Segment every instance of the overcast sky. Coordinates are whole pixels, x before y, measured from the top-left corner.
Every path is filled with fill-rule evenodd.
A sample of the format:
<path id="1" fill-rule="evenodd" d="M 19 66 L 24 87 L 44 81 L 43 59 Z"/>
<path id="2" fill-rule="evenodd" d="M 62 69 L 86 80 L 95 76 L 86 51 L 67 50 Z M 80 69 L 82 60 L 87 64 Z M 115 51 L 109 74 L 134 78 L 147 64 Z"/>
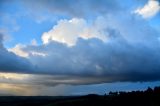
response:
<path id="1" fill-rule="evenodd" d="M 0 0 L 0 95 L 78 95 L 92 93 L 104 94 L 106 92 L 118 90 L 141 90 L 145 89 L 149 86 L 153 87 L 160 85 L 160 0 L 124 0 L 123 2 L 119 0 Z"/>

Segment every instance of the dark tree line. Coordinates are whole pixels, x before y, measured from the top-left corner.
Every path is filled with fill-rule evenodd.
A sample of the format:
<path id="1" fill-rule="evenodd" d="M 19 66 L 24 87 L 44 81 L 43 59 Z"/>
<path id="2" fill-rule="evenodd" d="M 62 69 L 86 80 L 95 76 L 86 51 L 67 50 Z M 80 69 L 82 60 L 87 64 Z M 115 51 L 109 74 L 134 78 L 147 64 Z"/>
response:
<path id="1" fill-rule="evenodd" d="M 116 96 L 129 95 L 143 95 L 141 94 L 146 95 L 151 95 L 149 94 L 155 95 L 160 94 L 160 87 L 156 87 L 153 89 L 149 87 L 148 88 L 148 89 L 144 91 L 134 91 L 128 92 L 122 91 L 116 92 L 118 91 L 114 92 L 110 91 L 109 94 L 109 96 Z"/>

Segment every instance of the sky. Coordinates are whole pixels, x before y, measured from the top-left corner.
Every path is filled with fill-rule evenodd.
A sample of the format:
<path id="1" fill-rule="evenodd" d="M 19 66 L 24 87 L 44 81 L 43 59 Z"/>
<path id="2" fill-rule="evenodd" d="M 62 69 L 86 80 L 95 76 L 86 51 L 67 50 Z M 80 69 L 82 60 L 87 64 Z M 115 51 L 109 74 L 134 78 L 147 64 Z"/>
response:
<path id="1" fill-rule="evenodd" d="M 61 95 L 83 95 L 92 93 L 103 94 L 107 93 L 110 91 L 120 91 L 143 90 L 147 89 L 149 86 L 153 88 L 160 85 L 160 0 L 124 0 L 123 2 L 119 0 L 37 0 L 0 0 L 0 95 L 21 95 L 25 96 L 42 95 L 54 96 Z"/>

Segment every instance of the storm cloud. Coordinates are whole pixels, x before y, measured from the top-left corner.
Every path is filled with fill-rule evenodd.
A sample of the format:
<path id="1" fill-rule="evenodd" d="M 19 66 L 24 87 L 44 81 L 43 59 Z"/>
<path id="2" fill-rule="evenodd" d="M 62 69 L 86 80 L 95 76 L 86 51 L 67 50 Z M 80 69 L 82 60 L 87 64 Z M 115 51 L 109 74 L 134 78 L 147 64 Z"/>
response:
<path id="1" fill-rule="evenodd" d="M 137 9 L 131 11 L 127 6 L 123 6 L 119 4 L 117 0 L 113 1 L 101 0 L 98 1 L 94 0 L 77 0 L 79 1 L 71 0 L 63 0 L 59 1 L 55 0 L 54 1 L 46 0 L 40 0 L 39 2 L 27 0 L 25 0 L 21 3 L 28 9 L 35 10 L 30 13 L 35 15 L 40 13 L 41 15 L 53 13 L 53 14 L 64 15 L 65 19 L 60 19 L 54 23 L 53 28 L 41 34 L 42 42 L 43 43 L 34 45 L 30 44 L 30 45 L 21 44 L 7 50 L 2 44 L 2 40 L 0 37 L 0 72 L 28 73 L 34 75 L 28 80 L 32 84 L 45 85 L 52 86 L 60 84 L 72 84 L 74 85 L 102 83 L 109 82 L 122 82 L 126 81 L 133 82 L 155 81 L 160 80 L 160 40 L 159 42 L 160 33 L 157 29 L 153 27 L 145 20 L 144 20 L 133 12 Z M 87 20 L 87 14 L 91 16 Z"/>
<path id="2" fill-rule="evenodd" d="M 28 51 L 33 51 L 45 53 L 47 54 L 45 57 L 41 56 L 30 55 L 30 61 L 39 68 L 38 72 L 46 73 L 56 75 L 68 75 L 69 77 L 74 76 L 87 77 L 96 78 L 96 80 L 100 79 L 108 81 L 140 81 L 159 80 L 160 73 L 159 72 L 160 58 L 156 58 L 159 57 L 158 50 L 148 48 L 143 45 L 129 45 L 126 41 L 126 43 L 120 41 L 110 42 L 106 44 L 105 44 L 101 41 L 96 39 L 92 39 L 88 40 L 79 39 L 76 46 L 69 48 L 67 46 L 53 42 L 46 46 L 38 47 L 32 47 L 24 48 Z M 109 79 L 111 80 L 106 80 Z"/>
<path id="3" fill-rule="evenodd" d="M 150 26 L 148 26 L 145 22 L 140 19 L 133 19 L 128 16 L 128 19 L 126 20 L 126 24 L 122 24 L 120 20 L 115 19 L 112 17 L 106 17 L 101 19 L 100 23 L 106 20 L 105 27 L 99 27 L 103 29 L 97 31 L 103 31 L 107 39 L 104 41 L 99 38 L 88 38 L 86 39 L 80 36 L 77 39 L 76 44 L 71 46 L 61 40 L 57 41 L 56 39 L 50 39 L 48 43 L 37 46 L 37 45 L 34 46 L 32 45 L 22 48 L 22 51 L 28 53 L 28 58 L 33 65 L 37 67 L 38 70 L 37 73 L 51 74 L 56 75 L 65 75 L 69 77 L 74 79 L 75 77 L 79 78 L 80 76 L 81 81 L 79 82 L 88 83 L 114 82 L 119 81 L 150 81 L 159 80 L 160 76 L 160 71 L 159 73 L 160 65 L 160 57 L 159 52 L 160 48 L 159 43 L 159 33 Z M 122 29 L 130 25 L 132 24 L 131 30 L 126 30 Z M 65 33 L 61 32 L 63 40 L 66 40 Z M 110 23 L 107 20 L 111 20 L 112 18 L 112 22 L 116 22 L 116 24 Z M 87 78 L 90 82 L 81 80 Z M 140 27 L 138 23 L 144 23 Z M 55 32 L 52 33 L 48 33 L 52 36 Z M 93 34 L 92 32 L 87 34 Z M 56 29 L 51 29 L 52 30 Z"/>

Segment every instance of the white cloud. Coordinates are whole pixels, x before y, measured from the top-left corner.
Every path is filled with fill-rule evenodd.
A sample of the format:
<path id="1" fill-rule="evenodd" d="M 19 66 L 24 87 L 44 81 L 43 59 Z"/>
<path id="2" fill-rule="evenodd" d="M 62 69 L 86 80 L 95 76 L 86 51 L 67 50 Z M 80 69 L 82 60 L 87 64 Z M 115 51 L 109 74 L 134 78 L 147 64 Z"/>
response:
<path id="1" fill-rule="evenodd" d="M 143 18 L 150 18 L 156 15 L 160 10 L 160 6 L 158 1 L 154 0 L 149 0 L 147 4 L 145 5 L 144 6 L 144 7 L 136 9 L 134 12 L 137 14 L 141 15 Z"/>
<path id="2" fill-rule="evenodd" d="M 43 57 L 47 56 L 47 54 L 39 52 L 35 52 L 34 51 L 30 52 L 30 55 L 37 56 L 43 56 Z"/>
<path id="3" fill-rule="evenodd" d="M 18 43 L 15 47 L 11 48 L 8 49 L 8 51 L 12 52 L 17 55 L 21 57 L 29 58 L 28 57 L 30 56 L 28 55 L 37 56 L 44 56 L 42 57 L 47 56 L 47 54 L 39 52 L 31 51 L 27 52 L 22 49 L 26 47 L 26 45 L 19 44 Z M 32 40 L 31 44 L 32 46 L 36 46 L 37 42 L 36 44 L 35 40 Z"/>
<path id="4" fill-rule="evenodd" d="M 117 12 L 111 12 L 110 11 L 108 15 L 108 9 L 115 9 L 117 11 L 121 10 L 114 7 L 115 3 L 110 3 L 114 5 L 107 5 L 107 7 L 105 2 L 113 2 L 105 0 L 104 1 L 100 0 L 100 5 L 96 0 L 91 9 L 89 9 L 85 14 L 92 13 L 93 10 L 98 11 L 102 11 L 99 13 L 104 13 L 103 15 L 99 14 L 100 16 L 94 20 L 88 20 L 80 18 L 75 18 L 68 20 L 67 19 L 59 20 L 55 26 L 49 31 L 44 33 L 42 36 L 43 45 L 39 45 L 34 38 L 29 45 L 25 45 L 19 44 L 13 48 L 7 49 L 11 52 L 6 51 L 5 47 L 3 46 L 2 41 L 3 40 L 0 35 L 0 52 L 0 70 L 4 72 L 25 73 L 30 73 L 28 74 L 4 74 L 0 73 L 0 81 L 7 84 L 0 84 L 0 88 L 4 90 L 8 93 L 12 92 L 16 94 L 26 95 L 45 94 L 49 95 L 69 93 L 67 92 L 65 87 L 60 85 L 56 86 L 58 84 L 72 84 L 74 85 L 102 83 L 106 82 L 129 81 L 149 81 L 160 80 L 160 74 L 159 70 L 160 62 L 160 56 L 159 52 L 160 48 L 159 35 L 145 20 L 140 20 L 137 18 L 133 18 L 133 14 L 130 14 L 124 10 L 119 13 Z M 157 6 L 158 1 L 149 1 L 144 7 L 136 10 L 135 13 L 142 15 L 144 18 L 148 18 L 152 16 L 157 13 L 156 9 L 160 6 Z M 70 13 L 76 15 L 73 11 L 80 12 L 74 9 L 78 7 L 74 5 L 75 8 L 70 10 L 66 8 L 66 2 L 62 7 L 64 11 L 70 11 Z M 69 46 L 74 46 L 72 47 L 68 47 L 62 44 L 63 43 Z M 55 86 L 56 88 L 51 89 L 50 85 L 51 86 Z M 40 22 L 46 20 L 42 18 Z M 90 5 L 92 1 L 89 0 Z M 0 31 L 1 33 L 5 32 L 0 30 Z M 52 5 L 53 8 L 57 7 Z M 85 12 L 87 9 L 85 8 L 84 8 Z M 43 75 L 44 73 L 49 75 Z M 86 5 L 87 8 L 90 6 Z M 10 52 L 16 53 L 14 54 Z M 84 39 L 77 39 L 82 38 Z M 97 39 L 90 39 L 95 38 Z M 77 94 L 77 88 L 76 91 Z"/>
<path id="5" fill-rule="evenodd" d="M 88 24 L 86 20 L 77 18 L 74 18 L 70 20 L 62 20 L 58 21 L 58 24 L 53 27 L 54 28 L 47 32 L 45 32 L 42 36 L 42 40 L 44 44 L 49 43 L 51 41 L 56 41 L 58 42 L 67 44 L 68 46 L 72 46 L 76 44 L 78 38 L 88 39 L 91 38 L 97 38 L 103 40 L 101 41 L 106 41 L 106 35 L 104 35 L 103 27 L 98 21 L 97 23 L 98 19 L 91 25 Z"/>
<path id="6" fill-rule="evenodd" d="M 19 56 L 27 58 L 25 57 L 28 57 L 29 54 L 28 53 L 23 51 L 22 48 L 26 47 L 24 46 L 26 45 L 17 44 L 15 47 L 11 48 L 8 49 L 8 51 L 12 52 Z"/>

